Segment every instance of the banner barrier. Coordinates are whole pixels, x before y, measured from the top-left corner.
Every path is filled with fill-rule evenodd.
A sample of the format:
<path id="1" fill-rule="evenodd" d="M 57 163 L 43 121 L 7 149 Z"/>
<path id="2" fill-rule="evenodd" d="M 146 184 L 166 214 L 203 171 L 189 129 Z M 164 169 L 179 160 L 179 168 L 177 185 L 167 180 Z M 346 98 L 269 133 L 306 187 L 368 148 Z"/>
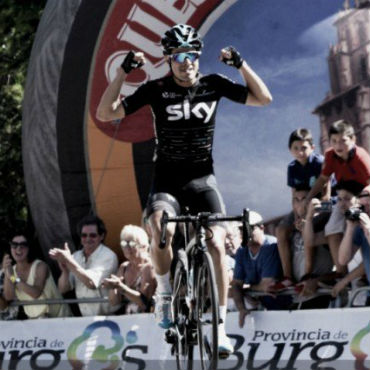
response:
<path id="1" fill-rule="evenodd" d="M 157 327 L 152 314 L 138 314 L 138 315 L 29 320 L 23 321 L 5 321 L 1 322 L 0 341 L 0 369 L 4 370 L 89 369 L 87 370 L 176 369 L 176 362 L 170 347 L 164 340 L 164 330 Z M 232 339 L 236 351 L 227 360 L 219 361 L 219 369 L 282 370 L 304 370 L 309 369 L 342 370 L 370 370 L 370 307 L 321 310 L 283 311 L 262 311 L 254 312 L 247 317 L 244 328 L 238 327 L 238 312 L 229 313 L 227 320 L 227 333 Z M 194 370 L 200 369 L 199 356 L 196 349 L 195 356 Z"/>

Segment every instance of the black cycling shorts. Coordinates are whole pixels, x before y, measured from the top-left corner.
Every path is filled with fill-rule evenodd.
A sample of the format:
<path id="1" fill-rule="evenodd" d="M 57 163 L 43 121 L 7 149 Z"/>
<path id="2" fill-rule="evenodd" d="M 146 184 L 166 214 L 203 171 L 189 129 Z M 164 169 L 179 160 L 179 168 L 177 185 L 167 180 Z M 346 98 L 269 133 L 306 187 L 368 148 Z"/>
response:
<path id="1" fill-rule="evenodd" d="M 216 179 L 214 174 L 208 174 L 191 180 L 185 183 L 176 180 L 176 178 L 171 180 L 171 174 L 167 174 L 166 178 L 155 176 L 151 193 L 148 200 L 147 211 L 149 216 L 156 211 L 167 211 L 171 216 L 178 215 L 184 212 L 185 207 L 189 208 L 190 214 L 196 214 L 200 212 L 208 212 L 221 214 L 225 214 L 225 206 L 220 192 L 218 189 Z"/>

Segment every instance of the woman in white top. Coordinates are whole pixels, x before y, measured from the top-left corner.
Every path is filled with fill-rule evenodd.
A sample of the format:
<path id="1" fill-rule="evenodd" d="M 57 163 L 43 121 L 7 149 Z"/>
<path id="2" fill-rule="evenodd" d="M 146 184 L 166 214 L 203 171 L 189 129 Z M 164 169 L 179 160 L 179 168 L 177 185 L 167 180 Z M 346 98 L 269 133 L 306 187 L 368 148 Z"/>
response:
<path id="1" fill-rule="evenodd" d="M 17 234 L 11 240 L 10 244 L 11 250 L 11 254 L 16 264 L 12 266 L 10 258 L 5 267 L 4 295 L 8 301 L 16 299 L 24 301 L 28 301 L 50 299 L 63 299 L 54 281 L 48 266 L 42 261 L 37 259 L 33 259 L 29 242 L 23 234 Z M 72 316 L 68 304 L 55 304 L 51 305 L 45 304 L 39 305 L 24 305 L 24 311 L 29 318 L 52 317 L 61 317 Z"/>

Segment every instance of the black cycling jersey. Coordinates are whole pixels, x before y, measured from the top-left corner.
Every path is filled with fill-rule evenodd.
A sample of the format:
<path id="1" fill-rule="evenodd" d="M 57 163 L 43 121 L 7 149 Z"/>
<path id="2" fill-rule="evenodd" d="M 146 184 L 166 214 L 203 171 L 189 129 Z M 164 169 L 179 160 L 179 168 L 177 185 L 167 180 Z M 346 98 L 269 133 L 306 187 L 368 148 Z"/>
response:
<path id="1" fill-rule="evenodd" d="M 217 74 L 201 76 L 193 87 L 180 87 L 174 80 L 172 76 L 167 76 L 160 79 L 149 81 L 138 88 L 132 95 L 125 98 L 122 102 L 126 114 L 132 113 L 146 105 L 150 105 L 155 119 L 155 128 L 157 144 L 155 161 L 159 164 L 176 165 L 190 167 L 208 163 L 212 166 L 212 151 L 215 123 L 216 108 L 222 96 L 236 102 L 245 103 L 247 98 L 248 91 L 247 87 L 232 81 L 224 76 Z"/>

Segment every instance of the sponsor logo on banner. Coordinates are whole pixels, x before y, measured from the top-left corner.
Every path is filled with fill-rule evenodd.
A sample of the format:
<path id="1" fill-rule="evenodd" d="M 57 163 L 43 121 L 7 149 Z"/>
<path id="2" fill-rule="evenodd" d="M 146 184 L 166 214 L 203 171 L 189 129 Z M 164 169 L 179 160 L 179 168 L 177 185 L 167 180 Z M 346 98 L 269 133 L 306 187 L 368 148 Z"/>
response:
<path id="1" fill-rule="evenodd" d="M 11 329 L 10 324 L 1 332 L 0 343 L 0 370 L 19 370 L 23 369 L 42 370 L 62 370 L 75 369 L 104 370 L 135 369 L 157 369 L 172 370 L 176 368 L 174 357 L 170 355 L 170 347 L 164 341 L 163 331 L 157 328 L 150 315 L 135 315 L 133 319 L 127 316 L 102 320 L 82 318 L 43 320 L 31 320 L 23 322 L 13 322 L 18 330 Z M 299 370 L 308 369 L 317 370 L 321 369 L 340 370 L 369 370 L 370 338 L 370 323 L 361 325 L 340 325 L 338 330 L 334 326 L 341 314 L 340 310 L 325 330 L 319 323 L 308 330 L 279 323 L 277 327 L 287 326 L 286 330 L 276 329 L 267 330 L 268 325 L 263 324 L 253 331 L 237 328 L 237 313 L 229 315 L 228 319 L 231 326 L 228 334 L 232 340 L 235 350 L 227 360 L 220 362 L 219 368 L 225 370 L 247 369 L 252 370 Z M 198 368 L 198 359 L 196 354 L 194 368 Z M 35 333 L 35 327 L 37 333 L 34 337 L 28 338 L 29 333 Z M 71 337 L 78 327 L 79 332 Z M 135 326 L 129 327 L 134 320 Z M 362 316 L 368 316 L 368 310 Z"/>
<path id="2" fill-rule="evenodd" d="M 235 365 L 230 370 L 238 369 L 246 367 L 249 370 L 269 370 L 273 369 L 286 370 L 301 369 L 302 366 L 313 369 L 326 369 L 330 370 L 343 369 L 342 365 L 345 364 L 347 370 L 353 369 L 358 370 L 370 370 L 370 368 L 365 366 L 365 361 L 369 354 L 370 336 L 370 322 L 368 325 L 354 334 L 350 343 L 349 333 L 342 330 L 331 330 L 313 329 L 309 331 L 294 329 L 287 331 L 273 331 L 255 330 L 250 343 L 245 343 L 246 339 L 244 336 L 236 334 L 228 334 L 229 337 L 234 339 L 234 353 L 229 357 L 228 361 L 234 361 Z M 343 354 L 348 347 L 355 358 L 355 361 L 343 358 Z"/>
<path id="3" fill-rule="evenodd" d="M 131 72 L 123 85 L 120 93 L 122 98 L 131 94 L 142 84 L 150 80 L 162 77 L 169 73 L 169 68 L 164 58 L 160 41 L 166 30 L 178 23 L 187 23 L 200 30 L 203 37 L 208 29 L 222 14 L 226 9 L 236 2 L 236 0 L 188 0 L 184 1 L 150 0 L 117 0 L 113 4 L 98 45 L 95 60 L 95 67 L 92 74 L 92 84 L 90 106 L 90 115 L 99 129 L 109 136 L 113 136 L 119 140 L 129 142 L 139 142 L 148 140 L 154 137 L 153 118 L 149 107 L 144 107 L 137 112 L 124 118 L 117 134 L 112 128 L 96 119 L 96 109 L 102 95 L 109 82 L 113 80 L 119 67 L 127 54 L 131 50 L 144 52 L 147 62 L 143 67 Z"/>
<path id="4" fill-rule="evenodd" d="M 67 357 L 73 368 L 81 368 L 85 365 L 85 361 L 94 360 L 110 364 L 104 368 L 107 370 L 111 370 L 116 369 L 120 361 L 119 357 L 117 354 L 122 348 L 124 344 L 124 339 L 120 332 L 119 326 L 115 322 L 106 320 L 108 321 L 100 321 L 90 324 L 81 335 L 72 342 L 68 348 L 67 353 Z M 102 328 L 108 329 L 108 336 L 112 341 L 112 347 L 106 348 L 105 344 L 97 344 L 97 339 L 93 332 Z M 83 347 L 82 357 L 79 353 L 79 349 Z"/>
<path id="5" fill-rule="evenodd" d="M 9 340 L 0 340 L 0 370 L 11 370 L 24 369 L 24 362 L 30 363 L 28 369 L 39 370 L 65 369 L 66 356 L 70 365 L 68 368 L 76 369 L 103 370 L 113 370 L 118 369 L 122 362 L 138 364 L 145 367 L 145 362 L 139 358 L 134 358 L 131 353 L 129 357 L 127 352 L 134 349 L 139 350 L 143 353 L 147 353 L 148 345 L 138 345 L 139 338 L 137 331 L 138 327 L 134 325 L 125 335 L 120 330 L 119 326 L 116 322 L 109 320 L 95 321 L 87 326 L 81 335 L 74 339 L 69 345 L 61 339 L 50 340 L 38 337 L 37 336 L 31 339 L 12 338 Z M 73 325 L 67 329 L 72 329 Z M 63 338 L 62 332 L 60 337 Z M 43 323 L 47 323 L 46 319 Z"/>
<path id="6" fill-rule="evenodd" d="M 354 336 L 350 344 L 350 348 L 352 355 L 356 358 L 356 362 L 355 366 L 356 370 L 369 370 L 369 368 L 365 367 L 365 361 L 368 356 L 370 344 L 368 340 L 367 347 L 363 342 L 365 337 L 369 338 L 370 336 L 370 321 L 369 324 L 358 332 Z M 364 351 L 367 350 L 367 353 Z"/>

